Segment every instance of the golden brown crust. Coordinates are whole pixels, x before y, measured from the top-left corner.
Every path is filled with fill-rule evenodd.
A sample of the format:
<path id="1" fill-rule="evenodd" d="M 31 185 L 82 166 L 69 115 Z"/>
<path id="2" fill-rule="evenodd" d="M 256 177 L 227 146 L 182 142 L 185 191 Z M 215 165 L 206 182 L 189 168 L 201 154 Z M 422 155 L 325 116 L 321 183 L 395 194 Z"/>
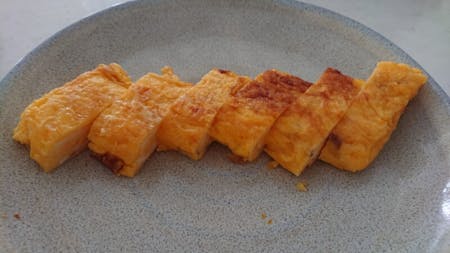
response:
<path id="1" fill-rule="evenodd" d="M 100 154 L 93 152 L 91 152 L 91 156 L 97 159 L 98 160 L 108 168 L 115 174 L 118 174 L 121 169 L 123 168 L 124 164 L 124 163 L 121 159 L 116 156 L 109 153 Z"/>
<path id="2" fill-rule="evenodd" d="M 217 115 L 209 132 L 210 136 L 219 142 L 228 146 L 235 155 L 239 156 L 245 161 L 250 161 L 255 160 L 263 148 L 265 136 L 274 122 L 283 111 L 294 101 L 297 96 L 305 91 L 311 84 L 297 77 L 274 70 L 268 70 L 258 76 L 256 80 L 243 82 L 232 91 L 231 99 L 221 107 Z"/>
<path id="3" fill-rule="evenodd" d="M 355 85 L 352 78 L 344 75 L 335 69 L 327 68 L 319 80 L 304 93 L 299 95 L 296 101 L 280 116 L 271 129 L 266 139 L 266 152 L 283 167 L 298 176 L 308 165 L 312 164 L 319 154 L 330 132 L 344 114 L 353 99 L 359 91 L 359 87 Z"/>
<path id="4" fill-rule="evenodd" d="M 338 148 L 342 145 L 342 141 L 339 136 L 332 132 L 329 136 L 328 139 L 331 143 Z"/>
<path id="5" fill-rule="evenodd" d="M 222 74 L 231 74 L 232 72 L 228 70 L 221 69 L 217 69 L 218 72 Z"/>
<path id="6" fill-rule="evenodd" d="M 415 96 L 420 88 L 426 81 L 426 77 L 418 70 L 404 64 L 400 64 L 391 62 L 380 62 L 375 69 L 361 92 L 354 100 L 352 104 L 344 116 L 334 129 L 325 147 L 321 153 L 320 159 L 333 165 L 338 168 L 354 172 L 365 169 L 375 158 L 388 140 L 408 102 Z"/>
<path id="7" fill-rule="evenodd" d="M 344 75 L 339 71 L 335 69 L 331 68 L 327 68 L 324 75 L 322 76 L 320 81 L 323 83 L 328 83 L 333 85 L 327 86 L 327 89 L 322 91 L 323 92 L 317 93 L 324 97 L 326 101 L 327 101 L 335 95 L 342 96 L 345 100 L 349 100 L 353 99 L 355 95 L 359 92 L 359 89 L 355 89 L 355 85 L 353 82 L 353 78 L 349 76 Z"/>
<path id="8" fill-rule="evenodd" d="M 312 83 L 306 81 L 298 77 L 291 75 L 287 73 L 272 69 L 273 70 L 268 70 L 259 75 L 256 79 L 261 82 L 264 82 L 269 83 L 275 86 L 279 86 L 285 89 L 293 90 L 297 90 L 302 93 L 306 91 L 312 84 Z"/>

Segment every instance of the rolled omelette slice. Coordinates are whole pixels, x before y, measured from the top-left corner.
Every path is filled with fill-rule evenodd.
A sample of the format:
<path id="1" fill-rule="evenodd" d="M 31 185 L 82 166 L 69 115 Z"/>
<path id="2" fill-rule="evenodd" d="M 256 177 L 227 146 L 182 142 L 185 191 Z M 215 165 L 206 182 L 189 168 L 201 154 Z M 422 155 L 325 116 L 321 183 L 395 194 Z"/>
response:
<path id="1" fill-rule="evenodd" d="M 390 62 L 379 62 L 359 95 L 357 96 L 345 115 L 336 126 L 320 155 L 320 159 L 340 169 L 356 172 L 365 169 L 376 157 L 395 129 L 400 117 L 408 103 L 417 93 L 420 88 L 425 84 L 427 78 L 419 69 L 413 68 L 405 64 Z"/>
<path id="2" fill-rule="evenodd" d="M 257 76 L 256 80 L 243 83 L 243 87 L 235 87 L 231 94 L 231 99 L 221 107 L 215 118 L 209 133 L 212 138 L 221 143 L 228 146 L 234 154 L 240 157 L 245 161 L 252 161 L 257 158 L 263 149 L 265 142 L 265 138 L 271 127 L 275 121 L 281 114 L 301 93 L 305 92 L 311 84 L 297 77 L 275 70 L 268 70 Z"/>
<path id="3" fill-rule="evenodd" d="M 358 93 L 361 85 L 359 81 L 347 76 L 332 68 L 328 68 L 322 75 L 319 80 L 308 89 L 305 93 L 301 94 L 277 120 L 274 124 L 266 138 L 266 144 L 265 151 L 276 161 L 283 167 L 297 176 L 308 166 L 313 163 L 318 156 L 328 136 L 334 127 L 344 115 L 353 99 Z"/>
<path id="4" fill-rule="evenodd" d="M 226 103 L 230 97 L 230 93 L 233 87 L 237 85 L 241 87 L 241 83 L 249 82 L 251 78 L 245 77 L 241 77 L 230 71 L 215 69 L 203 76 L 201 80 L 176 101 L 171 107 L 169 111 L 162 121 L 157 133 L 157 139 L 159 144 L 158 151 L 171 150 L 177 150 L 195 160 L 202 158 L 208 145 L 212 142 L 211 137 L 207 134 L 217 113 L 224 103 Z"/>
<path id="5" fill-rule="evenodd" d="M 94 154 L 98 159 L 115 173 L 125 176 L 132 177 L 136 175 L 142 165 L 155 149 L 157 145 L 156 140 L 156 132 L 160 124 L 162 119 L 167 112 L 174 101 L 192 87 L 192 84 L 180 81 L 173 71 L 170 67 L 165 67 L 161 70 L 162 76 L 154 73 L 149 73 L 139 79 L 136 83 L 132 84 L 124 97 L 115 101 L 112 105 L 102 112 L 94 122 L 89 133 L 89 147 Z"/>
<path id="6" fill-rule="evenodd" d="M 123 95 L 131 84 L 130 78 L 120 65 L 114 63 L 109 65 L 100 65 L 95 69 L 80 75 L 73 80 L 58 88 L 54 89 L 40 98 L 32 102 L 24 111 L 17 126 L 14 130 L 13 139 L 30 147 L 30 156 L 48 173 L 68 159 L 87 147 L 87 135 L 92 124 L 99 114 L 115 100 Z"/>

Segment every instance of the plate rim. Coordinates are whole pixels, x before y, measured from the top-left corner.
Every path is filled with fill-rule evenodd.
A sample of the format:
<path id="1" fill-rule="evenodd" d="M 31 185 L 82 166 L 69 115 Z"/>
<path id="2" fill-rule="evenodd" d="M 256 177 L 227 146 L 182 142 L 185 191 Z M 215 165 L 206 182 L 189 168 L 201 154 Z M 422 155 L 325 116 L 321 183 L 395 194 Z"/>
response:
<path id="1" fill-rule="evenodd" d="M 295 0 L 267 0 L 264 2 L 278 4 L 299 10 L 307 10 L 317 14 L 325 16 L 359 31 L 376 40 L 386 47 L 392 50 L 397 54 L 400 55 L 412 63 L 412 65 L 421 69 L 428 77 L 428 81 L 429 85 L 440 99 L 450 114 L 450 94 L 447 94 L 443 89 L 425 69 L 412 57 L 402 49 L 383 35 L 371 28 L 347 16 L 320 6 Z M 86 24 L 92 22 L 101 17 L 120 10 L 127 9 L 136 5 L 151 5 L 161 3 L 161 0 L 153 0 L 147 1 L 133 0 L 126 2 L 113 5 L 107 8 L 89 15 L 70 24 L 52 35 L 36 46 L 16 63 L 13 67 L 0 81 L 0 91 L 30 62 L 41 54 L 56 40 L 75 30 L 81 28 Z M 225 0 L 229 2 L 234 0 Z"/>
<path id="2" fill-rule="evenodd" d="M 385 47 L 391 50 L 396 54 L 404 58 L 414 66 L 420 68 L 429 77 L 428 82 L 431 89 L 439 98 L 437 102 L 442 104 L 446 111 L 450 113 L 450 97 L 425 69 L 413 58 L 401 48 L 381 34 L 369 27 L 349 17 L 329 9 L 312 4 L 294 0 L 265 0 L 265 3 L 272 3 L 277 4 L 298 10 L 306 10 L 315 14 L 327 17 L 334 21 L 361 32 L 380 43 Z M 14 78 L 19 75 L 27 66 L 33 62 L 35 58 L 45 53 L 48 48 L 57 40 L 78 29 L 82 29 L 84 25 L 94 22 L 98 19 L 118 11 L 123 10 L 141 5 L 153 5 L 163 2 L 159 0 L 154 0 L 146 1 L 135 0 L 111 6 L 98 12 L 89 15 L 72 23 L 64 28 L 58 31 L 46 39 L 35 47 L 17 62 L 13 67 L 0 81 L 0 94 L 9 86 L 13 84 Z M 2 234 L 6 231 L 0 229 L 0 244 L 4 245 L 7 251 L 10 244 Z M 232 0 L 224 0 L 227 1 L 234 1 Z"/>

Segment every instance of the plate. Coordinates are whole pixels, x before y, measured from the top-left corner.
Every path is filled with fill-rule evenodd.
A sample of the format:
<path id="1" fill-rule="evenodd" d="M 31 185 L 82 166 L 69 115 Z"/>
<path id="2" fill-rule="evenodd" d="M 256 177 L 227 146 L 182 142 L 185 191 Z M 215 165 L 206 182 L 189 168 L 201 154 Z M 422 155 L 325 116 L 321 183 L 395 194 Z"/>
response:
<path id="1" fill-rule="evenodd" d="M 132 179 L 117 177 L 84 152 L 66 163 L 52 174 L 43 173 L 29 157 L 27 149 L 13 141 L 11 136 L 21 111 L 34 99 L 101 63 L 119 62 L 136 79 L 150 71 L 157 71 L 164 65 L 171 65 L 184 80 L 195 82 L 211 68 L 218 67 L 253 76 L 266 69 L 277 68 L 314 82 L 328 65 L 354 77 L 366 78 L 379 60 L 392 60 L 420 67 L 406 53 L 372 30 L 350 19 L 322 8 L 293 1 L 182 1 L 172 0 L 132 2 L 114 7 L 77 22 L 53 36 L 29 54 L 0 83 L 0 118 L 2 123 L 0 149 L 0 243 L 5 251 L 34 252 L 135 252 L 166 251 L 287 252 L 291 251 L 324 252 L 448 252 L 450 248 L 450 172 L 449 168 L 450 132 L 450 100 L 432 78 L 409 105 L 390 141 L 372 165 L 362 173 L 352 174 L 334 169 L 324 163 L 317 162 L 298 178 L 281 169 L 271 170 L 265 169 L 269 158 L 264 154 L 254 163 L 243 165 L 232 164 L 227 158 L 228 150 L 217 144 L 211 146 L 204 159 L 194 162 L 175 152 L 156 153 L 145 164 L 140 174 Z M 309 192 L 297 192 L 295 186 L 298 181 L 309 182 Z"/>

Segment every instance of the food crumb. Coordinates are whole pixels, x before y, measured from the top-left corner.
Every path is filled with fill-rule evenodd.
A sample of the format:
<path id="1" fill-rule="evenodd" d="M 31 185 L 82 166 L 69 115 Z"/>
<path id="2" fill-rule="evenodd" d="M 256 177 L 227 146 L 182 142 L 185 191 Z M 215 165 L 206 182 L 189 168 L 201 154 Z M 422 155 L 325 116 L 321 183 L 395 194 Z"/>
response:
<path id="1" fill-rule="evenodd" d="M 272 219 L 270 219 L 267 221 L 267 225 L 268 223 L 269 225 L 272 224 L 273 220 L 272 222 Z"/>
<path id="2" fill-rule="evenodd" d="M 266 213 L 263 212 L 261 215 L 262 220 L 263 219 L 266 219 L 267 217 Z"/>
<path id="3" fill-rule="evenodd" d="M 4 219 L 6 219 L 8 217 L 6 213 L 3 213 L 1 217 Z"/>
<path id="4" fill-rule="evenodd" d="M 307 188 L 308 184 L 304 182 L 301 182 L 297 183 L 296 187 L 298 191 L 303 192 L 307 192 L 308 190 Z"/>
<path id="5" fill-rule="evenodd" d="M 20 214 L 18 213 L 16 213 L 13 215 L 15 219 L 20 220 L 21 218 Z"/>
<path id="6" fill-rule="evenodd" d="M 274 160 L 267 163 L 267 168 L 270 169 L 274 169 L 280 164 L 276 161 Z"/>

